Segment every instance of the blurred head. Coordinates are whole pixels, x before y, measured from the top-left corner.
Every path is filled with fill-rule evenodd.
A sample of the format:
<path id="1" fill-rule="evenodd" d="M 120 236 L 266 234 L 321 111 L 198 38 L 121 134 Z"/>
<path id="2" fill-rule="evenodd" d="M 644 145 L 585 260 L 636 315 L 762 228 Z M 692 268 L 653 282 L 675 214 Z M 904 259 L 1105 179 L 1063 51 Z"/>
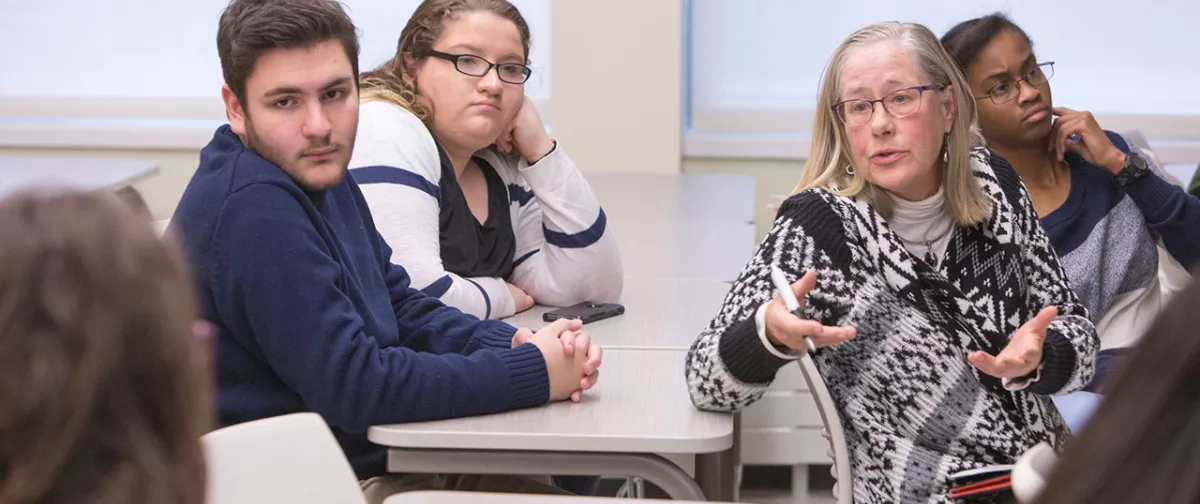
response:
<path id="1" fill-rule="evenodd" d="M 0 503 L 68 503 L 201 504 L 204 500 L 204 461 L 199 442 L 213 418 L 206 350 L 191 334 L 196 311 L 188 274 L 178 249 L 159 240 L 150 225 L 111 195 L 64 193 L 53 195 L 18 195 L 0 202 L 0 309 L 0 465 Z"/>
<path id="2" fill-rule="evenodd" d="M 1050 477 L 1046 489 L 1037 502 L 1059 504 L 1111 504 L 1135 502 L 1177 504 L 1200 502 L 1200 454 L 1196 450 L 1196 442 L 1200 437 L 1200 396 L 1195 389 L 1200 380 L 1200 340 L 1196 334 L 1200 319 L 1200 283 L 1195 282 L 1175 296 L 1142 339 L 1128 362 L 1104 383 L 1107 395 L 1077 437 L 1071 440 Z"/>
<path id="3" fill-rule="evenodd" d="M 354 144 L 358 115 L 357 63 L 359 50 L 355 28 L 339 3 L 332 0 L 233 0 L 221 15 L 217 37 L 218 49 L 226 82 L 222 92 L 231 128 L 248 147 L 283 170 L 303 189 L 317 191 L 337 185 L 344 178 Z"/>
<path id="4" fill-rule="evenodd" d="M 959 23 L 944 35 L 941 42 L 965 74 L 971 86 L 971 94 L 978 104 L 980 128 L 988 141 L 1005 147 L 1014 146 L 1045 145 L 1052 125 L 1052 97 L 1048 80 L 1053 74 L 1053 63 L 1039 62 L 1034 55 L 1031 40 L 1023 30 L 1002 14 L 997 13 Z"/>
<path id="5" fill-rule="evenodd" d="M 890 196 L 916 201 L 933 195 L 941 187 L 946 188 L 946 207 L 954 220 L 972 224 L 987 218 L 989 209 L 986 197 L 971 173 L 970 150 L 982 142 L 973 131 L 975 104 L 961 91 L 967 87 L 964 78 L 930 31 L 920 24 L 892 22 L 870 25 L 854 33 L 837 48 L 828 64 L 819 94 L 810 157 L 797 191 L 818 186 L 845 195 L 859 196 L 874 204 L 884 217 L 890 217 Z"/>
<path id="6" fill-rule="evenodd" d="M 530 30 L 515 6 L 504 0 L 426 0 L 415 11 L 402 32 L 393 58 L 362 78 L 366 98 L 386 100 L 406 108 L 422 119 L 439 142 L 451 148 L 474 151 L 492 144 L 512 121 L 524 102 L 524 83 L 529 75 Z"/>

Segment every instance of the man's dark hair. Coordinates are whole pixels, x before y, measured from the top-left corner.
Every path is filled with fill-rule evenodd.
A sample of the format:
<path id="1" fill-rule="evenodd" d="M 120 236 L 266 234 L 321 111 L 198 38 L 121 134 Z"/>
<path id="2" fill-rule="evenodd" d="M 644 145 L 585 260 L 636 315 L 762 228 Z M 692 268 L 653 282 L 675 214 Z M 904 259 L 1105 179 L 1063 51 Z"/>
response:
<path id="1" fill-rule="evenodd" d="M 267 51 L 278 48 L 290 49 L 311 47 L 327 40 L 336 39 L 341 43 L 352 66 L 353 74 L 357 77 L 359 46 L 356 28 L 340 3 L 334 0 L 232 0 L 221 14 L 217 36 L 217 45 L 225 82 L 244 105 L 246 83 L 253 71 L 257 61 Z"/>
<path id="2" fill-rule="evenodd" d="M 965 75 L 969 66 L 978 56 L 981 51 L 1003 30 L 1010 30 L 1024 39 L 1032 47 L 1033 43 L 1029 36 L 1017 25 L 1002 13 L 998 12 L 959 23 L 948 31 L 941 39 L 942 45 L 957 63 Z"/>

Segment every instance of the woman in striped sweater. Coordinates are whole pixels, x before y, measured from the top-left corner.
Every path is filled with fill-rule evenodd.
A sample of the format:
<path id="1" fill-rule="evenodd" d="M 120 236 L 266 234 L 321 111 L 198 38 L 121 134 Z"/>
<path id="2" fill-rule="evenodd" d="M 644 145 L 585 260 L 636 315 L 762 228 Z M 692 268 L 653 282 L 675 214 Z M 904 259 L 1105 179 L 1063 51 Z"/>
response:
<path id="1" fill-rule="evenodd" d="M 887 22 L 862 28 L 834 52 L 822 84 L 809 162 L 795 194 L 782 203 L 772 229 L 731 290 L 716 317 L 688 351 L 686 370 L 694 404 L 705 410 L 738 411 L 762 397 L 780 367 L 796 359 L 813 344 L 816 364 L 832 395 L 844 424 L 852 469 L 854 498 L 857 503 L 948 502 L 949 474 L 988 465 L 1008 464 L 1040 441 L 1061 448 L 1069 431 L 1048 396 L 1078 389 L 1091 378 L 1097 339 L 1087 314 L 1071 290 L 1017 176 L 1001 158 L 989 156 L 974 128 L 975 108 L 966 81 L 934 35 L 922 25 Z M 794 314 L 785 310 L 768 277 L 772 266 L 782 270 L 803 304 Z"/>
<path id="2" fill-rule="evenodd" d="M 532 102 L 523 92 L 528 76 L 529 29 L 517 9 L 505 0 L 426 0 L 416 10 L 402 32 L 395 57 L 362 77 L 362 99 L 357 138 L 350 167 L 368 203 L 379 231 L 393 249 L 392 261 L 406 268 L 417 288 L 479 318 L 502 318 L 532 307 L 534 302 L 558 307 L 586 301 L 611 303 L 619 298 L 623 277 L 620 256 L 598 200 L 561 145 L 550 138 Z"/>

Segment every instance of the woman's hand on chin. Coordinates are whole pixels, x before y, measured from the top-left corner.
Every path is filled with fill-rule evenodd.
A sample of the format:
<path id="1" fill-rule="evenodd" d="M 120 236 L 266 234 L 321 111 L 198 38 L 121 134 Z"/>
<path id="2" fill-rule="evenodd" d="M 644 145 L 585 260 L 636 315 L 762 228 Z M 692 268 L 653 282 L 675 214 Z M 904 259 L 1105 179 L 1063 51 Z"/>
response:
<path id="1" fill-rule="evenodd" d="M 504 130 L 496 141 L 496 147 L 500 152 L 509 153 L 514 149 L 532 165 L 550 152 L 554 147 L 554 143 L 547 133 L 543 122 L 532 101 L 528 96 L 524 96 L 523 102 L 511 125 Z"/>

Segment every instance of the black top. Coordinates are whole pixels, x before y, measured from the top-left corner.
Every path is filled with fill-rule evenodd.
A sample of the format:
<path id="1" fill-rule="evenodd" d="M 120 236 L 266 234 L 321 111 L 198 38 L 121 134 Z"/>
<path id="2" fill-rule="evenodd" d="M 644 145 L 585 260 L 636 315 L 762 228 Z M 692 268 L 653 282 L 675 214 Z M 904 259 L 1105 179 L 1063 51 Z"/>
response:
<path id="1" fill-rule="evenodd" d="M 441 167 L 440 192 L 440 254 L 445 270 L 463 277 L 491 277 L 508 278 L 512 272 L 516 239 L 509 209 L 509 196 L 503 180 L 487 162 L 477 157 L 473 158 L 485 176 L 488 195 L 488 218 L 480 224 L 472 213 L 446 153 L 439 145 L 439 155 Z"/>

